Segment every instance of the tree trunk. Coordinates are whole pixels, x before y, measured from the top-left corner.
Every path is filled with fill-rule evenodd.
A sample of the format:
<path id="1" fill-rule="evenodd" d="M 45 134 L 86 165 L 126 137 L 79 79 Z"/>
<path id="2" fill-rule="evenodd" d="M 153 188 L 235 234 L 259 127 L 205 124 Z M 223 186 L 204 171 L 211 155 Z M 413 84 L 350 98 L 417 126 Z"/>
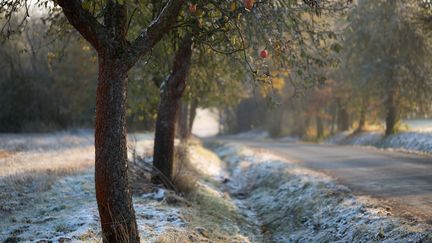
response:
<path id="1" fill-rule="evenodd" d="M 291 135 L 292 135 L 299 138 L 304 138 L 307 133 L 307 131 L 310 122 L 309 117 L 305 117 L 304 115 L 299 114 L 295 114 L 296 118 L 294 121 L 293 129 L 291 133 Z"/>
<path id="2" fill-rule="evenodd" d="M 360 113 L 360 117 L 359 121 L 358 126 L 355 132 L 358 133 L 363 131 L 366 123 L 366 114 L 368 103 L 366 99 L 367 98 L 362 98 L 363 100 Z"/>
<path id="3" fill-rule="evenodd" d="M 189 110 L 190 108 L 189 113 L 188 130 L 188 138 L 190 138 L 192 134 L 192 132 L 193 126 L 197 111 L 198 105 L 198 101 L 197 99 L 193 99 L 190 105 Z"/>
<path id="4" fill-rule="evenodd" d="M 95 149 L 96 156 L 95 167 L 95 173 L 96 195 L 103 235 L 103 242 L 139 242 L 139 236 L 136 223 L 134 210 L 132 204 L 132 197 L 129 188 L 127 170 L 126 121 L 127 73 L 127 69 L 120 67 L 114 62 L 115 58 L 110 56 L 103 56 L 99 55 L 99 74 L 96 99 Z"/>
<path id="5" fill-rule="evenodd" d="M 386 125 L 385 136 L 388 136 L 393 134 L 396 133 L 397 125 L 399 118 L 397 106 L 395 100 L 395 92 L 390 90 L 387 100 L 386 104 L 387 108 L 386 121 Z"/>
<path id="6" fill-rule="evenodd" d="M 366 110 L 362 108 L 361 112 L 360 113 L 360 117 L 357 129 L 355 130 L 358 132 L 362 132 L 364 129 L 366 121 Z"/>
<path id="7" fill-rule="evenodd" d="M 95 148 L 96 155 L 95 172 L 96 194 L 103 235 L 103 242 L 139 242 L 139 236 L 128 183 L 127 170 L 126 121 L 127 71 L 134 66 L 139 59 L 150 51 L 175 24 L 184 0 L 168 1 L 158 15 L 144 31 L 131 43 L 127 41 L 127 32 L 130 18 L 127 4 L 112 0 L 104 1 L 105 6 L 101 14 L 95 15 L 83 8 L 82 1 L 74 0 L 59 0 L 55 2 L 62 8 L 65 16 L 70 24 L 95 48 L 99 56 L 99 74 L 96 101 Z"/>
<path id="8" fill-rule="evenodd" d="M 161 90 L 161 99 L 159 104 L 155 131 L 154 154 L 154 158 L 153 163 L 155 170 L 152 176 L 152 181 L 155 183 L 162 183 L 170 187 L 171 187 L 170 183 L 172 178 L 173 167 L 174 149 L 175 127 L 175 123 L 180 100 L 173 95 L 170 95 L 170 88 L 166 89 L 162 87 Z"/>
<path id="9" fill-rule="evenodd" d="M 350 125 L 349 124 L 349 115 L 347 110 L 345 106 L 340 103 L 342 102 L 339 102 L 338 122 L 338 131 L 340 132 L 349 130 Z"/>
<path id="10" fill-rule="evenodd" d="M 185 141 L 188 139 L 189 133 L 189 127 L 188 123 L 189 119 L 189 102 L 187 102 L 181 101 L 179 113 L 178 126 L 179 131 L 178 136 L 181 141 Z"/>
<path id="11" fill-rule="evenodd" d="M 319 139 L 323 137 L 324 133 L 324 128 L 322 119 L 318 114 L 316 117 L 317 139 Z"/>
<path id="12" fill-rule="evenodd" d="M 335 130 L 335 124 L 337 115 L 336 112 L 337 110 L 335 105 L 333 104 L 331 107 L 331 123 L 330 134 L 334 134 Z"/>
<path id="13" fill-rule="evenodd" d="M 153 161 L 154 171 L 152 177 L 152 181 L 155 183 L 162 183 L 168 187 L 172 187 L 171 181 L 172 181 L 173 168 L 174 148 L 175 126 L 177 114 L 181 97 L 186 86 L 186 78 L 190 65 L 192 50 L 192 42 L 190 36 L 186 36 L 176 53 L 173 66 L 172 71 L 168 78 L 163 82 L 160 88 L 160 101 L 157 118 L 155 136 Z"/>

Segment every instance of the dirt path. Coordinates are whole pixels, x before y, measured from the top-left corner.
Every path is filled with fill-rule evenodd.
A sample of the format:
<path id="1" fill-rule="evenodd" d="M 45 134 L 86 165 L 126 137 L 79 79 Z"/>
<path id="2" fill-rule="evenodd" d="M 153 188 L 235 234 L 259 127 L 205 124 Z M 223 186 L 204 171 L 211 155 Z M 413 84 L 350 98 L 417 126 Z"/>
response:
<path id="1" fill-rule="evenodd" d="M 341 183 L 353 189 L 356 194 L 373 196 L 379 199 L 384 199 L 390 203 L 395 208 L 394 212 L 401 212 L 402 216 L 411 217 L 406 211 L 426 221 L 432 220 L 432 157 L 415 155 L 397 152 L 363 148 L 350 146 L 323 145 L 302 143 L 289 143 L 269 141 L 255 141 L 227 140 L 233 144 L 237 144 L 246 145 L 252 148 L 270 152 L 283 157 L 291 161 L 299 162 L 301 166 L 319 171 L 331 176 Z"/>

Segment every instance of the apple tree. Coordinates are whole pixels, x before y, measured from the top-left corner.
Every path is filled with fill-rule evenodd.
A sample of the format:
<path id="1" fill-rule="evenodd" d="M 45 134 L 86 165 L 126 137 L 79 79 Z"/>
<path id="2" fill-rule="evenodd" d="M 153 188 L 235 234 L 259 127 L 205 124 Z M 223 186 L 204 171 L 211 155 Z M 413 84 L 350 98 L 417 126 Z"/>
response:
<path id="1" fill-rule="evenodd" d="M 321 67 L 325 65 L 329 47 L 326 43 L 326 39 L 332 39 L 335 35 L 329 27 L 329 22 L 315 19 L 321 16 L 344 10 L 346 6 L 346 1 L 289 1 L 263 1 L 257 2 L 250 0 L 240 1 L 234 0 L 225 2 L 196 0 L 188 2 L 188 9 L 180 14 L 178 24 L 183 29 L 178 29 L 174 39 L 184 39 L 175 43 L 183 43 L 187 41 L 188 45 L 179 44 L 171 73 L 160 85 L 160 101 L 156 126 L 154 154 L 155 181 L 165 181 L 166 185 L 172 178 L 175 125 L 181 98 L 186 87 L 187 71 L 190 67 L 192 55 L 192 46 L 203 53 L 208 53 L 210 59 L 216 54 L 222 54 L 238 61 L 248 73 L 245 80 L 255 85 L 273 85 L 274 73 L 295 72 L 311 85 L 317 80 L 325 80 L 313 67 Z M 212 82 L 211 79 L 203 82 Z"/>
<path id="2" fill-rule="evenodd" d="M 140 1 L 114 0 L 99 1 L 81 0 L 40 0 L 35 3 L 49 8 L 51 14 L 65 16 L 70 25 L 75 29 L 87 40 L 97 53 L 99 71 L 96 97 L 95 140 L 95 168 L 96 194 L 104 242 L 118 242 L 122 241 L 139 242 L 139 238 L 127 175 L 126 116 L 127 82 L 128 71 L 139 61 L 141 57 L 149 53 L 155 44 L 159 42 L 163 36 L 173 28 L 184 2 L 183 0 L 154 1 Z M 0 3 L 0 13 L 5 20 L 2 30 L 2 34 L 9 35 L 14 27 L 18 29 L 24 25 L 20 22 L 15 26 L 10 25 L 9 20 L 13 14 L 22 10 L 26 11 L 22 23 L 25 23 L 29 1 L 7 0 Z M 130 23 L 143 16 L 152 16 L 152 20 L 143 25 L 135 27 L 141 30 L 134 35 L 129 32 Z M 149 9 L 153 16 L 148 14 Z"/>

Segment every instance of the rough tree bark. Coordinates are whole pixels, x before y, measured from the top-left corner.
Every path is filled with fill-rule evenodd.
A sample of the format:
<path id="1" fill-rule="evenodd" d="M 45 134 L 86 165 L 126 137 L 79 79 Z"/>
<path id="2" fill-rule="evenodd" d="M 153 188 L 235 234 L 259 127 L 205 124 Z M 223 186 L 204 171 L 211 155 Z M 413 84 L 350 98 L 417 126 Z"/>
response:
<path id="1" fill-rule="evenodd" d="M 186 86 L 186 77 L 189 70 L 192 51 L 192 41 L 191 36 L 187 35 L 182 41 L 175 55 L 172 72 L 160 86 L 160 102 L 158 107 L 158 111 L 156 124 L 154 148 L 153 160 L 154 172 L 152 176 L 152 181 L 155 183 L 163 183 L 166 187 L 171 187 L 172 176 L 173 172 L 174 146 L 175 128 L 180 101 L 181 97 Z"/>
<path id="2" fill-rule="evenodd" d="M 117 1 L 107 0 L 103 14 L 103 23 L 99 22 L 93 14 L 83 8 L 80 0 L 58 0 L 57 2 L 71 25 L 94 47 L 98 54 L 99 64 L 99 73 L 96 100 L 95 149 L 95 174 L 96 194 L 104 242 L 139 242 L 139 237 L 131 195 L 128 183 L 127 168 L 126 123 L 127 73 L 132 66 L 155 45 L 176 21 L 184 0 L 169 0 L 155 20 L 131 43 L 126 39 L 129 18 L 126 4 L 121 4 Z"/>
<path id="3" fill-rule="evenodd" d="M 385 136 L 388 136 L 393 134 L 396 133 L 397 125 L 399 118 L 398 110 L 396 102 L 395 91 L 393 90 L 389 92 L 386 102 L 387 113 L 386 116 L 386 125 Z"/>
<path id="4" fill-rule="evenodd" d="M 99 82 L 97 87 L 96 106 L 95 141 L 96 155 L 95 173 L 96 189 L 96 194 L 101 221 L 104 234 L 104 241 L 109 242 L 139 242 L 139 238 L 134 210 L 132 204 L 132 197 L 129 189 L 127 171 L 126 121 L 126 101 L 127 73 L 125 69 L 120 69 L 111 56 L 99 58 Z"/>

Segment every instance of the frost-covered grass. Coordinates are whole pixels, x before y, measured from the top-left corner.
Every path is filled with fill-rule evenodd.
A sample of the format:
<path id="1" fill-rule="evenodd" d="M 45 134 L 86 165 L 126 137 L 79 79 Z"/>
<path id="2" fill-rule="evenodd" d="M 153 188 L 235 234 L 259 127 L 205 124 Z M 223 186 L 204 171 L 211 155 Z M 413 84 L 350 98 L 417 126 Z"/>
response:
<path id="1" fill-rule="evenodd" d="M 27 222 L 37 222 L 51 221 L 50 215 L 45 211 L 38 213 L 37 208 L 47 209 L 51 208 L 46 202 L 54 202 L 53 207 L 57 210 L 55 203 L 61 203 L 55 199 L 51 199 L 55 193 L 62 178 L 71 175 L 77 175 L 85 173 L 94 165 L 94 150 L 91 146 L 92 140 L 89 132 L 80 132 L 76 133 L 64 132 L 59 133 L 43 134 L 4 134 L 0 135 L 0 150 L 4 156 L 0 156 L 0 216 L 3 220 L 0 223 L 2 231 L 0 234 L 0 241 L 12 236 L 11 240 L 22 234 L 30 234 L 24 237 L 34 234 L 31 230 L 27 230 L 30 226 L 19 227 L 14 229 L 8 228 L 12 223 L 15 226 L 19 225 L 20 220 Z M 52 231 L 60 231 L 62 225 L 57 225 L 58 229 Z M 25 219 L 20 219 L 21 216 L 25 216 Z M 35 228 L 35 230 L 41 231 L 42 229 Z"/>
<path id="2" fill-rule="evenodd" d="M 382 133 L 374 132 L 367 132 L 356 134 L 351 134 L 348 132 L 342 132 L 330 138 L 325 142 L 335 144 L 343 144 L 365 146 L 371 146 L 384 149 L 392 149 L 400 151 L 416 153 L 432 154 L 432 132 L 403 132 L 392 135 L 385 137 Z"/>
<path id="3" fill-rule="evenodd" d="M 59 133 L 28 135 L 24 134 L 16 135 L 10 134 L 0 135 L 0 226 L 0 242 L 26 242 L 47 241 L 60 242 L 66 241 L 79 242 L 101 242 L 100 227 L 94 188 L 94 152 L 92 134 L 89 130 L 78 133 L 65 132 Z M 224 191 L 223 179 L 226 174 L 224 164 L 215 154 L 195 142 L 191 147 L 188 159 L 197 177 L 197 186 L 184 198 L 173 192 L 153 186 L 149 183 L 151 169 L 148 168 L 151 161 L 152 134 L 132 134 L 128 136 L 130 158 L 140 158 L 130 164 L 130 174 L 135 212 L 142 242 L 254 242 L 256 229 L 243 214 L 244 210 Z"/>
<path id="4" fill-rule="evenodd" d="M 262 232 L 266 237 L 264 242 L 432 242 L 432 235 L 430 226 L 407 222 L 391 216 L 391 209 L 366 197 L 355 197 L 347 187 L 339 185 L 330 178 L 322 174 L 303 168 L 298 165 L 272 155 L 257 152 L 240 147 L 223 146 L 214 150 L 226 161 L 231 173 L 230 190 L 235 195 L 248 207 L 254 211 L 260 223 Z"/>
<path id="5" fill-rule="evenodd" d="M 93 178 L 93 172 L 89 171 L 83 174 L 68 176 L 62 178 L 55 183 L 51 189 L 40 193 L 31 193 L 27 192 L 26 199 L 32 201 L 29 206 L 13 210 L 3 223 L 0 233 L 0 241 L 13 240 L 18 242 L 27 241 L 49 240 L 54 241 L 69 240 L 89 242 L 101 242 L 100 228 L 95 197 Z M 185 226 L 185 222 L 182 214 L 178 208 L 168 206 L 163 202 L 158 201 L 150 194 L 143 194 L 143 196 L 134 196 L 134 206 L 141 237 L 149 241 L 154 240 L 168 228 L 180 228 Z"/>
<path id="6" fill-rule="evenodd" d="M 193 191 L 186 192 L 184 198 L 174 192 L 147 185 L 149 169 L 140 170 L 140 165 L 151 162 L 148 156 L 152 148 L 152 135 L 129 136 L 130 146 L 130 155 L 146 155 L 145 159 L 131 164 L 134 207 L 142 242 L 368 242 L 373 241 L 402 242 L 427 242 L 432 240 L 427 234 L 426 226 L 406 223 L 391 216 L 391 210 L 373 203 L 370 199 L 354 197 L 348 188 L 336 184 L 331 179 L 264 152 L 259 153 L 234 146 L 215 147 L 216 152 L 223 160 L 196 142 L 191 144 L 188 157 L 196 185 Z M 12 140 L 1 140 L 0 164 L 1 170 L 0 181 L 0 242 L 32 242 L 40 240 L 58 242 L 66 241 L 87 242 L 101 242 L 101 237 L 94 188 L 92 134 L 57 133 L 45 135 L 0 135 Z M 67 141 L 76 141 L 70 145 Z"/>
<path id="7" fill-rule="evenodd" d="M 259 242 L 260 234 L 259 230 L 256 226 L 255 222 L 251 221 L 247 214 L 247 209 L 243 208 L 241 204 L 238 204 L 236 200 L 232 198 L 223 182 L 227 175 L 225 164 L 219 157 L 209 150 L 198 144 L 190 146 L 190 163 L 196 169 L 199 178 L 197 187 L 194 192 L 185 197 L 190 201 L 190 210 L 188 211 L 189 219 L 189 233 L 196 231 L 200 232 L 202 242 L 242 242 Z"/>
<path id="8" fill-rule="evenodd" d="M 12 134 L 0 135 L 0 190 L 0 242 L 24 242 L 49 241 L 60 242 L 64 241 L 101 242 L 100 228 L 94 189 L 94 152 L 92 135 L 90 131 L 76 133 L 66 132 L 34 135 L 22 134 L 16 135 Z M 153 242 L 168 230 L 185 228 L 186 224 L 183 214 L 182 209 L 162 201 L 152 192 L 142 193 L 134 196 L 134 206 L 141 236 L 144 242 Z M 131 147 L 137 146 L 135 152 L 142 153 L 151 149 L 151 134 L 137 134 L 128 136 Z"/>
<path id="9" fill-rule="evenodd" d="M 0 135 L 0 177 L 9 176 L 20 177 L 20 173 L 24 176 L 30 174 L 34 174 L 47 171 L 63 173 L 78 171 L 82 171 L 90 168 L 94 162 L 94 155 L 93 141 L 90 133 L 80 133 L 76 134 L 63 132 L 62 133 L 42 134 L 24 135 L 26 134 L 4 134 Z"/>

